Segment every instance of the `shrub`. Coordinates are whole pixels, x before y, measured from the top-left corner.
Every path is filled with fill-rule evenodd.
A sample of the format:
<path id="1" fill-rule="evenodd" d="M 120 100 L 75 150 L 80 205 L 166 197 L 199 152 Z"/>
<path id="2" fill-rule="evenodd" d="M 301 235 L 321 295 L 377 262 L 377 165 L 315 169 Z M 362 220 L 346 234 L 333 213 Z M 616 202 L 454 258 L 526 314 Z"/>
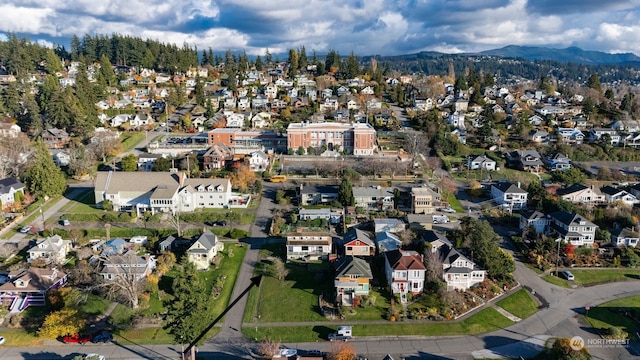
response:
<path id="1" fill-rule="evenodd" d="M 234 228 L 229 232 L 229 237 L 233 239 L 239 239 L 244 238 L 248 236 L 248 232 L 245 230 Z"/>

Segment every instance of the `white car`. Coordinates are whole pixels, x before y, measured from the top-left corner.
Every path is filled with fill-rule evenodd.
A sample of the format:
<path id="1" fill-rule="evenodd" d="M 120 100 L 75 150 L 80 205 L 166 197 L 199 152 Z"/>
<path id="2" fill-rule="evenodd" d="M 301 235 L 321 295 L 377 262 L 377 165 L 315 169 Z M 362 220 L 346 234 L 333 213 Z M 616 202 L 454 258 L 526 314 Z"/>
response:
<path id="1" fill-rule="evenodd" d="M 21 233 L 28 233 L 32 228 L 32 226 L 30 225 L 28 225 L 23 227 L 18 231 Z"/>
<path id="2" fill-rule="evenodd" d="M 456 210 L 452 209 L 454 208 L 448 207 L 446 208 L 442 208 L 441 211 L 448 213 L 456 213 Z"/>
<path id="3" fill-rule="evenodd" d="M 105 360 L 107 359 L 103 356 L 95 353 L 92 353 L 85 355 L 84 359 L 87 360 Z"/>
<path id="4" fill-rule="evenodd" d="M 0 337 L 0 345 L 4 344 L 5 342 L 5 338 L 4 337 Z"/>

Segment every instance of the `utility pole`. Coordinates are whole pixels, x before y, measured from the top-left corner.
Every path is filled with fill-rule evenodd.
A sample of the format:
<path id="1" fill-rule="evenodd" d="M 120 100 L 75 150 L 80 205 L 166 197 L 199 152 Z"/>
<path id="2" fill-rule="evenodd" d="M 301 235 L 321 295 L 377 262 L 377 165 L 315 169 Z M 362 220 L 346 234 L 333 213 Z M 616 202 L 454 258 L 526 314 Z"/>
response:
<path id="1" fill-rule="evenodd" d="M 195 360 L 195 344 L 202 339 L 229 310 L 245 295 L 249 292 L 253 286 L 259 287 L 262 277 L 263 276 L 259 275 L 250 279 L 251 283 L 233 302 L 229 304 L 225 310 L 205 329 L 192 341 L 190 343 L 188 347 L 183 351 L 182 355 L 187 358 L 191 360 Z"/>

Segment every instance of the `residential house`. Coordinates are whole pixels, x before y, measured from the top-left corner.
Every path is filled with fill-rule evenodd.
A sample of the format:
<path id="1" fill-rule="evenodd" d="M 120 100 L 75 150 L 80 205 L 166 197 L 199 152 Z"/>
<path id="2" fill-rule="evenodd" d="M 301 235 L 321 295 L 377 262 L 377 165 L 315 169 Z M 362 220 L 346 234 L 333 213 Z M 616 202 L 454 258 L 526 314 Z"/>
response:
<path id="1" fill-rule="evenodd" d="M 552 171 L 557 171 L 557 170 L 561 171 L 570 169 L 572 167 L 570 159 L 565 155 L 561 153 L 558 153 L 554 155 L 545 159 L 546 163 L 548 169 Z"/>
<path id="2" fill-rule="evenodd" d="M 115 281 L 130 280 L 140 281 L 144 279 L 152 273 L 156 266 L 156 259 L 150 255 L 138 256 L 134 250 L 130 250 L 123 254 L 114 254 L 107 256 L 103 259 L 103 266 L 99 274 L 107 281 Z"/>
<path id="3" fill-rule="evenodd" d="M 426 269 L 422 257 L 415 251 L 395 250 L 384 253 L 385 257 L 385 274 L 393 295 L 399 294 L 401 303 L 406 303 L 408 300 L 407 294 L 411 294 L 415 295 L 423 293 Z"/>
<path id="4" fill-rule="evenodd" d="M 0 180 L 0 207 L 4 207 L 13 204 L 16 198 L 16 193 L 22 193 L 24 196 L 25 190 L 25 185 L 17 179 L 13 177 L 9 177 Z"/>
<path id="5" fill-rule="evenodd" d="M 328 223 L 331 218 L 331 209 L 327 208 L 319 209 L 308 209 L 300 208 L 298 212 L 298 219 L 301 220 L 306 221 L 320 219 L 326 220 Z"/>
<path id="6" fill-rule="evenodd" d="M 507 165 L 510 167 L 515 168 L 522 171 L 539 172 L 540 167 L 544 165 L 543 164 L 540 154 L 535 150 L 516 150 L 506 154 Z"/>
<path id="7" fill-rule="evenodd" d="M 67 274 L 55 268 L 48 269 L 32 267 L 28 269 L 12 270 L 8 275 L 8 281 L 0 286 L 0 303 L 8 308 L 10 312 L 21 312 L 29 306 L 46 306 L 46 296 L 49 290 L 63 287 L 67 282 Z"/>
<path id="8" fill-rule="evenodd" d="M 292 87 L 294 86 L 294 82 L 292 79 L 288 79 L 280 78 L 276 80 L 274 84 L 279 87 L 283 87 L 287 88 Z"/>
<path id="9" fill-rule="evenodd" d="M 396 233 L 404 231 L 407 225 L 403 221 L 399 219 L 389 218 L 382 218 L 373 220 L 374 226 L 374 232 L 377 233 L 386 231 L 389 232 Z"/>
<path id="10" fill-rule="evenodd" d="M 223 144 L 216 144 L 208 148 L 202 156 L 203 171 L 209 172 L 226 168 L 226 162 L 233 159 L 233 151 L 227 146 Z"/>
<path id="11" fill-rule="evenodd" d="M 531 126 L 540 126 L 544 123 L 544 119 L 540 116 L 536 114 L 532 114 L 534 115 L 530 115 L 528 119 Z"/>
<path id="12" fill-rule="evenodd" d="M 411 197 L 411 212 L 415 214 L 431 214 L 435 212 L 438 205 L 440 205 L 440 194 L 434 190 L 428 187 L 414 187 L 410 189 Z"/>
<path id="13" fill-rule="evenodd" d="M 251 108 L 255 111 L 267 109 L 268 105 L 269 99 L 266 95 L 259 94 L 257 95 L 251 99 Z"/>
<path id="14" fill-rule="evenodd" d="M 149 114 L 143 113 L 138 113 L 129 120 L 129 122 L 131 127 L 137 128 L 146 126 L 154 122 L 152 118 Z"/>
<path id="15" fill-rule="evenodd" d="M 334 262 L 335 272 L 334 284 L 336 291 L 336 303 L 345 306 L 356 306 L 357 302 L 356 298 L 369 295 L 370 282 L 373 278 L 372 272 L 369 263 L 361 258 L 346 256 L 338 259 Z"/>
<path id="16" fill-rule="evenodd" d="M 478 170 L 495 171 L 497 166 L 497 162 L 493 160 L 484 155 L 480 155 L 476 156 L 472 156 L 468 157 L 467 161 L 467 165 L 470 170 Z"/>
<path id="17" fill-rule="evenodd" d="M 621 140 L 621 136 L 619 134 L 617 130 L 610 128 L 592 128 L 589 132 L 589 141 L 594 142 L 602 140 L 608 137 L 608 143 L 613 146 L 618 146 Z"/>
<path id="18" fill-rule="evenodd" d="M 269 113 L 265 112 L 261 112 L 256 114 L 251 118 L 251 126 L 254 128 L 262 128 L 269 127 L 271 122 L 271 116 Z"/>
<path id="19" fill-rule="evenodd" d="M 376 244 L 369 236 L 366 232 L 352 226 L 345 234 L 342 242 L 345 256 L 371 256 L 375 255 Z"/>
<path id="20" fill-rule="evenodd" d="M 133 236 L 133 237 L 129 239 L 129 243 L 136 245 L 142 245 L 148 243 L 148 237 L 146 236 Z"/>
<path id="21" fill-rule="evenodd" d="M 355 201 L 355 206 L 367 210 L 372 210 L 385 211 L 394 207 L 394 194 L 392 188 L 370 187 L 353 187 L 352 190 Z"/>
<path id="22" fill-rule="evenodd" d="M 367 95 L 374 95 L 375 91 L 374 91 L 373 87 L 369 86 L 367 86 L 360 90 L 360 94 Z"/>
<path id="23" fill-rule="evenodd" d="M 540 144 L 544 144 L 548 143 L 550 134 L 546 131 L 542 130 L 533 130 L 529 133 L 529 137 L 531 141 Z"/>
<path id="24" fill-rule="evenodd" d="M 309 231 L 299 228 L 296 231 L 287 233 L 286 236 L 286 255 L 287 261 L 292 260 L 315 260 L 328 259 L 329 255 L 332 254 L 332 238 L 328 231 Z"/>
<path id="25" fill-rule="evenodd" d="M 102 245 L 101 250 L 101 256 L 108 256 L 116 254 L 122 254 L 124 251 L 127 243 L 124 239 L 120 238 L 115 238 L 107 241 Z"/>
<path id="26" fill-rule="evenodd" d="M 414 101 L 414 106 L 417 110 L 424 111 L 428 111 L 434 108 L 433 100 L 430 98 L 415 98 Z"/>
<path id="27" fill-rule="evenodd" d="M 329 204 L 338 199 L 338 186 L 328 185 L 309 185 L 301 184 L 298 188 L 298 196 L 299 204 L 302 206 L 312 205 Z"/>
<path id="28" fill-rule="evenodd" d="M 52 149 L 57 149 L 64 148 L 70 141 L 71 143 L 71 138 L 69 134 L 63 129 L 52 128 L 42 131 L 41 137 L 45 144 L 47 148 Z"/>
<path id="29" fill-rule="evenodd" d="M 113 127 L 119 127 L 124 124 L 128 122 L 131 118 L 131 114 L 118 114 L 120 115 L 113 116 L 109 121 L 110 126 Z"/>
<path id="30" fill-rule="evenodd" d="M 392 233 L 388 231 L 384 231 L 376 234 L 375 241 L 377 245 L 378 253 L 381 254 L 390 251 L 399 250 L 402 246 L 402 242 L 399 237 Z"/>
<path id="31" fill-rule="evenodd" d="M 640 234 L 633 226 L 632 228 L 624 227 L 626 228 L 618 227 L 610 231 L 611 235 L 611 243 L 615 246 L 637 247 L 640 240 Z"/>
<path id="32" fill-rule="evenodd" d="M 37 259 L 44 259 L 49 262 L 58 263 L 62 263 L 66 258 L 68 253 L 72 247 L 71 240 L 63 240 L 60 235 L 53 235 L 46 238 L 38 240 L 35 246 L 28 250 L 29 255 L 27 259 L 29 263 Z"/>
<path id="33" fill-rule="evenodd" d="M 224 115 L 226 119 L 226 127 L 229 128 L 242 128 L 244 125 L 244 117 L 242 114 L 231 112 L 233 111 L 224 111 Z"/>
<path id="34" fill-rule="evenodd" d="M 18 136 L 21 132 L 21 128 L 17 124 L 13 123 L 13 119 L 9 118 L 6 118 L 2 121 L 0 121 L 0 137 L 9 137 L 14 138 Z"/>
<path id="35" fill-rule="evenodd" d="M 155 163 L 157 159 L 166 157 L 163 154 L 142 153 L 138 155 L 137 164 L 138 170 L 143 171 L 149 172 L 152 171 L 154 163 Z"/>
<path id="36" fill-rule="evenodd" d="M 321 94 L 323 99 L 325 99 L 329 97 L 333 96 L 333 90 L 331 88 L 327 88 L 323 90 L 322 90 Z"/>
<path id="37" fill-rule="evenodd" d="M 595 239 L 595 233 L 598 226 L 575 212 L 571 213 L 564 211 L 559 211 L 548 215 L 551 217 L 551 229 L 554 230 L 563 241 L 576 246 L 592 246 Z"/>
<path id="38" fill-rule="evenodd" d="M 479 269 L 474 262 L 464 256 L 453 247 L 443 246 L 440 250 L 440 252 L 443 256 L 442 267 L 443 265 L 443 278 L 447 285 L 447 290 L 466 290 L 474 286 L 483 282 L 486 274 L 485 270 Z"/>
<path id="39" fill-rule="evenodd" d="M 461 129 L 457 128 L 450 132 L 450 136 L 454 139 L 455 139 L 462 144 L 466 144 L 466 133 L 467 133 L 465 129 Z"/>
<path id="40" fill-rule="evenodd" d="M 187 256 L 187 260 L 195 265 L 198 270 L 207 270 L 214 259 L 218 252 L 224 249 L 224 245 L 218 241 L 218 236 L 207 229 L 204 229 L 203 233 L 195 240 L 187 250 L 186 254 Z"/>
<path id="41" fill-rule="evenodd" d="M 454 112 L 448 116 L 447 120 L 447 124 L 451 125 L 455 128 L 461 129 L 465 129 L 466 127 L 464 114 L 461 113 L 457 111 Z"/>
<path id="42" fill-rule="evenodd" d="M 615 130 L 625 132 L 629 132 L 631 133 L 640 131 L 640 125 L 639 121 L 635 120 L 620 120 L 613 122 L 610 127 Z"/>
<path id="43" fill-rule="evenodd" d="M 563 143 L 570 144 L 583 144 L 585 137 L 583 132 L 576 128 L 556 128 L 556 135 Z"/>
<path id="44" fill-rule="evenodd" d="M 370 98 L 366 103 L 366 109 L 371 110 L 381 109 L 382 107 L 382 102 L 379 100 L 375 98 Z"/>
<path id="45" fill-rule="evenodd" d="M 249 161 L 249 166 L 252 171 L 261 171 L 265 170 L 269 168 L 270 160 L 267 154 L 262 151 L 255 151 L 250 153 L 248 157 Z"/>
<path id="46" fill-rule="evenodd" d="M 528 192 L 520 188 L 520 182 L 516 185 L 506 181 L 491 185 L 491 196 L 496 203 L 510 210 L 518 210 L 526 208 Z"/>
<path id="47" fill-rule="evenodd" d="M 539 211 L 530 210 L 526 210 L 521 212 L 519 224 L 519 229 L 524 231 L 530 228 L 534 228 L 537 234 L 542 234 L 547 232 L 548 228 L 551 223 L 550 217 Z"/>
<path id="48" fill-rule="evenodd" d="M 211 208 L 223 208 L 229 206 L 231 199 L 231 185 L 229 179 L 202 178 L 186 178 L 185 173 L 157 172 L 113 172 L 98 172 L 94 184 L 94 197 L 97 205 L 102 206 L 104 200 L 109 200 L 116 211 L 130 211 L 138 215 L 146 211 L 151 211 L 151 213 L 162 212 L 174 213 L 178 211 L 185 212 L 191 212 L 196 209 Z"/>
<path id="49" fill-rule="evenodd" d="M 434 214 L 423 214 L 417 213 L 419 214 L 407 214 L 406 217 L 409 229 L 417 232 L 421 232 L 425 230 L 431 230 L 434 223 L 437 223 L 437 221 L 434 221 Z"/>
<path id="50" fill-rule="evenodd" d="M 440 254 L 444 252 L 444 247 L 452 248 L 453 246 L 449 239 L 445 236 L 438 232 L 431 230 L 427 230 L 422 235 L 422 241 L 429 244 L 429 247 L 432 253 L 436 254 Z"/>
<path id="51" fill-rule="evenodd" d="M 625 147 L 636 147 L 636 148 L 640 146 L 640 132 L 635 132 L 637 133 L 628 134 L 624 137 L 622 141 L 622 145 Z"/>
<path id="52" fill-rule="evenodd" d="M 573 203 L 593 205 L 603 204 L 605 201 L 605 197 L 598 188 L 592 185 L 588 186 L 581 184 L 576 183 L 568 187 L 561 189 L 557 190 L 556 194 L 562 199 Z"/>
<path id="53" fill-rule="evenodd" d="M 640 202 L 637 197 L 625 190 L 618 188 L 610 186 L 606 186 L 600 189 L 601 193 L 604 195 L 606 203 L 611 204 L 617 202 L 621 202 L 630 207 L 632 207 Z"/>

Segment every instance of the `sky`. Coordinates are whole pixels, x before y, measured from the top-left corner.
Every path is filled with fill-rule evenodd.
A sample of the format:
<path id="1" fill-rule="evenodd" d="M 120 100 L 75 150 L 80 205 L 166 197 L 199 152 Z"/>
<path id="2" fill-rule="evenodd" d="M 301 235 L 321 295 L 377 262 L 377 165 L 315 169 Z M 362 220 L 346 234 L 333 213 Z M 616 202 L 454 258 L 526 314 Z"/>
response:
<path id="1" fill-rule="evenodd" d="M 72 36 L 120 34 L 152 39 L 179 45 L 186 43 L 201 50 L 211 48 L 215 51 L 245 51 L 250 55 L 263 55 L 267 48 L 271 54 L 285 54 L 289 49 L 304 46 L 309 57 L 314 50 L 321 55 L 332 49 L 345 56 L 353 51 L 356 55 L 394 55 L 430 51 L 449 53 L 476 52 L 511 45 L 542 46 L 556 48 L 575 46 L 585 49 L 615 53 L 640 52 L 640 0 L 303 0 L 3 0 L 0 6 L 0 33 L 14 32 L 45 45 L 59 44 L 67 47 Z"/>

